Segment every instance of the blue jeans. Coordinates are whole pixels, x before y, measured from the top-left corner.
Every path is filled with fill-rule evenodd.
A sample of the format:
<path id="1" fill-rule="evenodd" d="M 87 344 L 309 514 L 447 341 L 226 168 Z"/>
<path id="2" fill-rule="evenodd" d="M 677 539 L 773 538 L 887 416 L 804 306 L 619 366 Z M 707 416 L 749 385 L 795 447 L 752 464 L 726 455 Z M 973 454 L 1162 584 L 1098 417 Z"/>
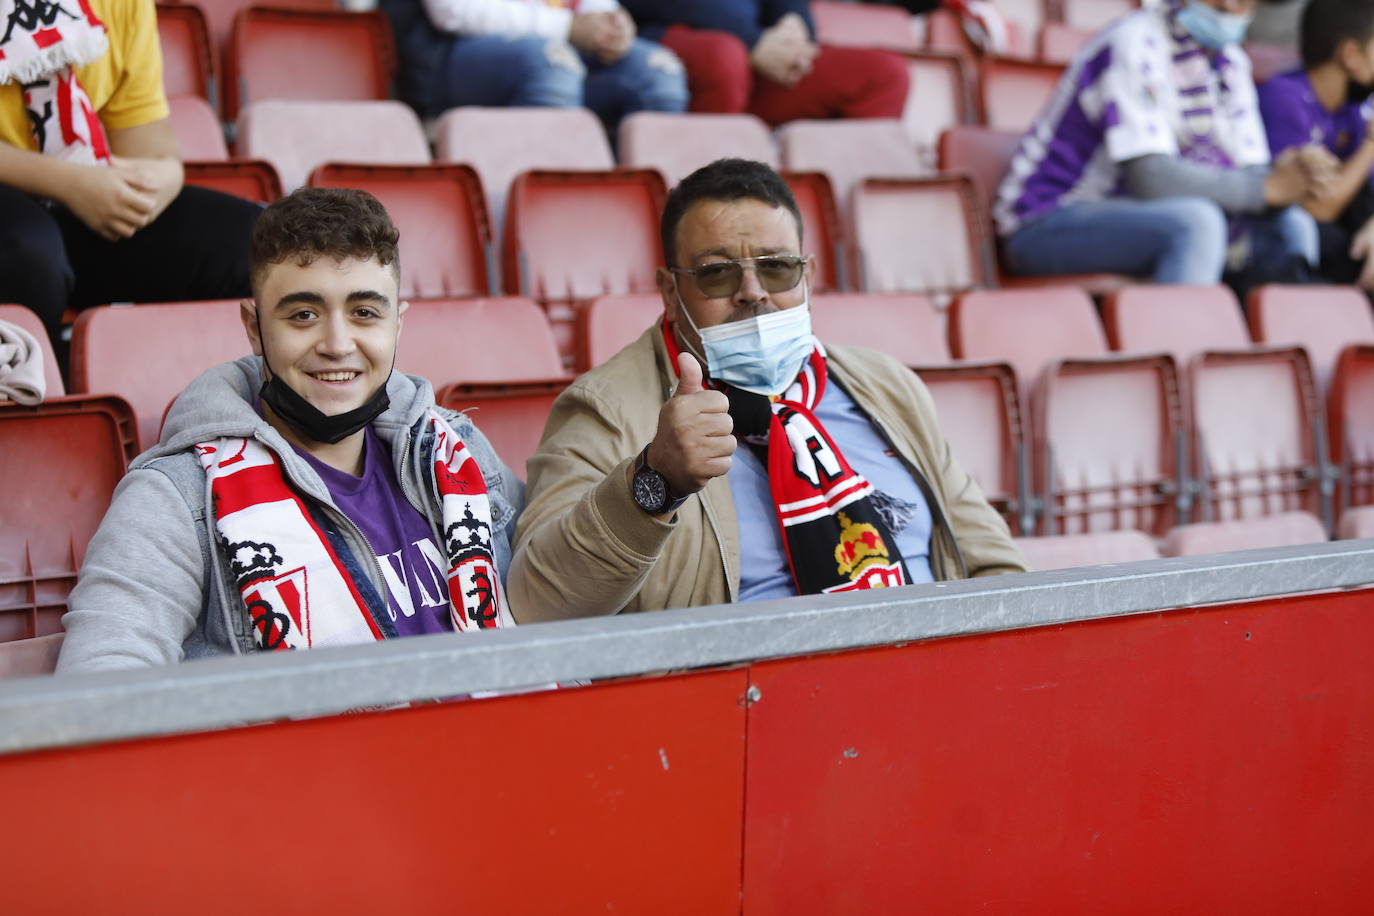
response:
<path id="1" fill-rule="evenodd" d="M 655 43 L 637 39 L 623 58 L 610 64 L 582 55 L 564 41 L 537 38 L 511 38 L 500 36 L 475 36 L 456 39 L 446 63 L 444 84 L 439 95 L 443 109 L 465 105 L 496 106 L 589 107 L 611 128 L 624 116 L 639 110 L 678 112 L 686 110 L 688 98 L 685 70 L 672 52 Z"/>
<path id="2" fill-rule="evenodd" d="M 1120 198 L 1074 203 L 1062 207 L 1019 228 L 1004 241 L 1004 258 L 1009 274 L 1031 276 L 1106 272 L 1151 278 L 1156 283 L 1207 285 L 1219 283 L 1227 267 L 1228 231 L 1226 215 L 1216 203 L 1202 198 L 1179 197 L 1150 200 Z M 1315 266 L 1318 258 L 1318 238 L 1315 221 L 1299 207 L 1293 207 L 1248 218 L 1252 262 L 1278 261 L 1299 255 Z"/>

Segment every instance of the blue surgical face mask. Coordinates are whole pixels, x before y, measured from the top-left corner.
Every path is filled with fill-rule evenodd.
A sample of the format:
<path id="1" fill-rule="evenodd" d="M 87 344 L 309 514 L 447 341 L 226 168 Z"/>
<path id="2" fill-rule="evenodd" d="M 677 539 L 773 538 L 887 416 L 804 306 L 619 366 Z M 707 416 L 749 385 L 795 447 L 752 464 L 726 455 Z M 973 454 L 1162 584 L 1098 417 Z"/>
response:
<path id="1" fill-rule="evenodd" d="M 701 340 L 704 354 L 698 354 L 706 363 L 708 377 L 746 391 L 769 396 L 780 394 L 794 381 L 814 347 L 808 297 L 798 306 L 703 329 L 697 329 L 679 294 L 679 311 Z"/>
<path id="2" fill-rule="evenodd" d="M 1217 50 L 1227 46 L 1241 43 L 1253 18 L 1253 14 L 1231 14 L 1225 13 L 1199 0 L 1192 0 L 1177 15 L 1177 20 L 1198 43 L 1211 50 Z"/>

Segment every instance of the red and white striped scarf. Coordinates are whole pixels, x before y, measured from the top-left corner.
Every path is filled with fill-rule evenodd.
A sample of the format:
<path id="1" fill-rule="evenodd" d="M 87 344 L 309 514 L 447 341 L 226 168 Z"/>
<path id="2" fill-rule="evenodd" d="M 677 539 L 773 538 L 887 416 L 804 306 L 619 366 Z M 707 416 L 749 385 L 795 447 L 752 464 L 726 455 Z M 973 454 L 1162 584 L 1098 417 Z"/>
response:
<path id="1" fill-rule="evenodd" d="M 15 83 L 21 87 L 24 103 L 40 151 L 46 155 L 81 164 L 110 163 L 110 154 L 105 130 L 78 78 L 75 69 L 95 61 L 108 51 L 108 41 L 105 27 L 86 0 L 0 0 L 0 85 Z"/>
<path id="2" fill-rule="evenodd" d="M 730 394 L 733 403 L 749 400 L 766 401 L 769 417 L 765 456 L 771 493 L 789 566 L 798 595 L 906 585 L 912 581 L 890 529 L 873 504 L 873 485 L 852 467 L 813 411 L 823 397 L 827 379 L 826 353 L 818 341 L 794 382 L 780 395 L 770 397 L 734 390 Z M 679 351 L 671 325 L 664 319 L 663 331 L 671 365 L 675 373 Z"/>
<path id="3" fill-rule="evenodd" d="M 287 483 L 278 456 L 256 440 L 232 437 L 197 445 L 200 460 L 210 478 L 216 528 L 252 622 L 254 638 L 260 650 L 279 650 L 362 643 L 385 638 L 378 621 L 386 608 L 369 609 L 368 603 L 303 498 Z M 442 502 L 443 546 L 449 567 L 446 574 L 453 627 L 459 632 L 513 626 L 493 556 L 491 514 L 486 485 L 476 461 L 448 423 L 431 407 L 423 421 L 435 433 L 434 476 Z"/>

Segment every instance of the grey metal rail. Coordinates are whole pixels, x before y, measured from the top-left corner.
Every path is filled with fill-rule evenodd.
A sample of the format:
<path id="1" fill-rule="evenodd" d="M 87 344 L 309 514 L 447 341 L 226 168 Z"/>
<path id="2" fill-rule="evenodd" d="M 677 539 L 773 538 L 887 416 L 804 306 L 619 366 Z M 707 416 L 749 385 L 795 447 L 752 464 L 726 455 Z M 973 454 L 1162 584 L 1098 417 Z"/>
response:
<path id="1" fill-rule="evenodd" d="M 865 647 L 1374 584 L 1374 539 L 1037 573 L 816 598 L 800 598 L 551 623 L 480 634 L 415 637 L 374 645 L 208 660 L 154 669 L 0 681 L 0 753 L 205 730 L 282 718 L 306 718 L 415 700 L 658 671 L 696 668 Z"/>

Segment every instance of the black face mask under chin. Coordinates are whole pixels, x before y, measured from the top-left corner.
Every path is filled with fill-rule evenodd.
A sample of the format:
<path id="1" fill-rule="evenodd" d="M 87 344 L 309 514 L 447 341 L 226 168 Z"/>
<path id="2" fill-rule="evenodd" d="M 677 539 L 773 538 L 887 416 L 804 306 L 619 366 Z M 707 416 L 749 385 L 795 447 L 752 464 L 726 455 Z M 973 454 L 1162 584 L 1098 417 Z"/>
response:
<path id="1" fill-rule="evenodd" d="M 336 415 L 326 415 L 280 379 L 274 372 L 260 389 L 260 398 L 278 416 L 300 434 L 313 441 L 334 444 L 363 429 L 390 406 L 385 382 L 358 408 Z"/>

